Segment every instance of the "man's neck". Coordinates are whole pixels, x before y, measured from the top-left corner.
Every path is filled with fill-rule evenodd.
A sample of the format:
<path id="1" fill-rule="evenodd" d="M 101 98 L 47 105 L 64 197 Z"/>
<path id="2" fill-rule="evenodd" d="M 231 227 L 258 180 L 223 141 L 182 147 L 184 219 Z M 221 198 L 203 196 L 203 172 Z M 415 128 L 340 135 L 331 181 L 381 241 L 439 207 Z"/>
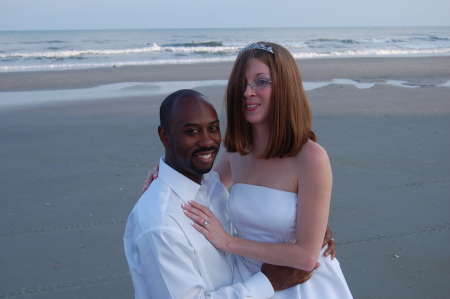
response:
<path id="1" fill-rule="evenodd" d="M 186 171 L 186 169 L 185 168 L 177 167 L 179 165 L 177 165 L 168 159 L 167 160 L 167 155 L 166 158 L 164 160 L 165 163 L 174 170 L 181 174 L 187 178 L 200 185 L 203 178 L 203 174 L 198 174 Z"/>

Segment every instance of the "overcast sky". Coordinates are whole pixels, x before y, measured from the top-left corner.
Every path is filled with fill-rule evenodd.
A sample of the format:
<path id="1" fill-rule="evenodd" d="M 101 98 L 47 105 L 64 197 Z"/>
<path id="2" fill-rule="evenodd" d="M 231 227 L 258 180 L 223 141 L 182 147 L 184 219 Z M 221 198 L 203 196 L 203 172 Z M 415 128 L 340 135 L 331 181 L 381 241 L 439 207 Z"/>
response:
<path id="1" fill-rule="evenodd" d="M 288 0 L 96 0 L 0 0 L 0 30 L 41 30 L 64 29 L 140 29 L 169 28 L 215 28 L 264 27 L 335 27 L 358 26 L 450 26 L 450 0 Z"/>

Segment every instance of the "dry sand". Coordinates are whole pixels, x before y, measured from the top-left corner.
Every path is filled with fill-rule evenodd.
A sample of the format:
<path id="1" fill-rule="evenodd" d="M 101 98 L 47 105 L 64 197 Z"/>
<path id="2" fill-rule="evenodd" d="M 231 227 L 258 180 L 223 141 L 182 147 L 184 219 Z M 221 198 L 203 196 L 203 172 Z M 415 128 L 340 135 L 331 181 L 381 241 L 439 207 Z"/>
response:
<path id="1" fill-rule="evenodd" d="M 304 82 L 325 82 L 334 79 L 352 79 L 361 82 L 382 83 L 388 80 L 408 81 L 416 88 L 380 84 L 365 89 L 343 84 L 332 84 L 307 92 L 313 109 L 313 128 L 330 155 L 334 176 L 334 185 L 330 221 L 338 246 L 338 257 L 354 298 L 446 298 L 450 292 L 448 281 L 450 265 L 447 251 L 450 246 L 448 213 L 450 188 L 450 87 L 437 86 L 450 80 L 450 57 L 425 57 L 421 58 L 372 58 L 299 60 Z M 1 251 L 0 298 L 133 298 L 133 290 L 123 250 L 122 239 L 126 218 L 140 195 L 142 182 L 147 172 L 164 152 L 156 133 L 159 105 L 165 95 L 131 96 L 125 95 L 113 98 L 77 101 L 64 101 L 0 109 L 0 157 L 1 173 L 0 229 Z M 181 81 L 190 80 L 226 80 L 231 68 L 231 63 L 155 66 L 44 72 L 0 73 L 0 98 L 12 92 L 83 88 L 122 82 Z M 211 100 L 221 115 L 224 85 L 196 87 Z M 41 92 L 32 92 L 38 102 L 44 96 Z"/>

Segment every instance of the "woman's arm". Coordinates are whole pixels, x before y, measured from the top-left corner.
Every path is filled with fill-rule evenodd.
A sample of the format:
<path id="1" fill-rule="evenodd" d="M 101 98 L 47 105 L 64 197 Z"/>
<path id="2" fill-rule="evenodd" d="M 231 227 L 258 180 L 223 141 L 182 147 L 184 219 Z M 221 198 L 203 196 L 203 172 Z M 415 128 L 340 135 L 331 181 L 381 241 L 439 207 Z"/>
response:
<path id="1" fill-rule="evenodd" d="M 151 168 L 153 169 L 149 171 L 147 176 L 145 180 L 144 181 L 142 192 L 143 193 L 148 189 L 153 180 L 154 180 L 158 177 L 159 171 L 159 164 Z"/>
<path id="2" fill-rule="evenodd" d="M 300 169 L 298 184 L 298 195 L 296 233 L 296 244 L 301 247 L 303 254 L 293 257 L 297 264 L 305 264 L 312 267 L 317 260 L 323 243 L 323 235 L 327 229 L 332 187 L 332 173 L 329 159 L 327 153 L 321 146 L 314 142 L 308 142 L 304 147 L 304 152 L 300 159 L 299 169 Z"/>
<path id="3" fill-rule="evenodd" d="M 270 264 L 293 267 L 305 270 L 310 270 L 314 268 L 319 255 L 327 225 L 331 194 L 332 180 L 331 168 L 328 157 L 324 149 L 315 143 L 309 141 L 296 159 L 299 171 L 298 186 L 297 228 L 296 235 L 296 244 L 278 243 L 262 243 L 228 235 L 214 216 L 212 212 L 204 207 L 193 202 L 191 207 L 185 207 L 186 213 L 190 218 L 197 222 L 193 224 L 196 229 L 203 233 L 208 240 L 217 248 L 224 251 L 258 260 Z M 200 225 L 206 220 L 207 225 Z"/>

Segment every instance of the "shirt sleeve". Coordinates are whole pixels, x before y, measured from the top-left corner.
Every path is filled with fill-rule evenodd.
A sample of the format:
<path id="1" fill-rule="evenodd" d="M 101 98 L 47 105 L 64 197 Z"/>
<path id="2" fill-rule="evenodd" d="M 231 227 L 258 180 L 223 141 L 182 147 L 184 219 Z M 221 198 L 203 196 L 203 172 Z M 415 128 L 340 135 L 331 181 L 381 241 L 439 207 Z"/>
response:
<path id="1" fill-rule="evenodd" d="M 243 283 L 237 283 L 212 291 L 206 289 L 206 284 L 199 270 L 196 253 L 186 238 L 180 231 L 167 229 L 160 229 L 143 234 L 136 239 L 132 247 L 132 262 L 135 270 L 131 269 L 136 299 L 149 298 L 237 298 L 271 298 L 274 294 L 273 288 L 265 275 L 260 272 Z M 214 271 L 221 271 L 219 268 Z"/>

